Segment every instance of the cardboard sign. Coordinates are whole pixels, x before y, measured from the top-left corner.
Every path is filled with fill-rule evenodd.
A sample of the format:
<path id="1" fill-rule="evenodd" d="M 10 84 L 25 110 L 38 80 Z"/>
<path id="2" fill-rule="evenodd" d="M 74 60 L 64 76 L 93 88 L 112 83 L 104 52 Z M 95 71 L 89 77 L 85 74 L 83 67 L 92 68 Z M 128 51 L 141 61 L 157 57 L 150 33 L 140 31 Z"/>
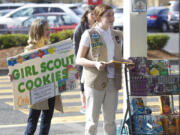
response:
<path id="1" fill-rule="evenodd" d="M 37 103 L 60 94 L 61 92 L 74 89 L 76 87 L 77 71 L 74 65 L 74 52 L 72 43 L 73 42 L 69 39 L 60 42 L 37 49 L 24 53 L 18 55 L 7 59 L 8 63 L 9 73 L 15 78 L 12 82 L 13 91 L 14 99 L 14 108 L 16 109 L 21 108 L 25 106 Z"/>

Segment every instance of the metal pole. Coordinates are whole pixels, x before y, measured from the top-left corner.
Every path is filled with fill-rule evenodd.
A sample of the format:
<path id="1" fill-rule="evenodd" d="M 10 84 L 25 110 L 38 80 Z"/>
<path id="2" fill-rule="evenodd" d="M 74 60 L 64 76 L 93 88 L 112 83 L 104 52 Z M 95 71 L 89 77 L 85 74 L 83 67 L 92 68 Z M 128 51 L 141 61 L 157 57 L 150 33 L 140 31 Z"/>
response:
<path id="1" fill-rule="evenodd" d="M 130 135 L 133 135 L 132 132 L 133 134 L 132 129 L 132 124 L 131 113 L 130 102 L 129 95 L 130 97 L 129 91 L 128 78 L 127 71 L 128 73 L 126 66 L 125 67 L 125 79 L 126 85 L 127 99 L 127 108 L 129 115 L 129 131 Z"/>
<path id="2" fill-rule="evenodd" d="M 179 55 L 178 53 L 179 58 L 178 63 L 179 61 L 179 85 L 180 83 L 180 33 L 179 36 Z M 180 110 L 180 89 L 179 91 L 179 112 Z M 178 112 L 179 117 L 179 121 L 178 124 L 180 127 L 180 116 Z M 180 20 L 179 21 L 179 33 L 180 31 Z M 178 127 L 179 131 L 180 134 L 180 128 Z M 179 3 L 179 8 L 180 6 L 180 1 Z M 180 19 L 180 14 L 179 13 L 179 17 Z"/>

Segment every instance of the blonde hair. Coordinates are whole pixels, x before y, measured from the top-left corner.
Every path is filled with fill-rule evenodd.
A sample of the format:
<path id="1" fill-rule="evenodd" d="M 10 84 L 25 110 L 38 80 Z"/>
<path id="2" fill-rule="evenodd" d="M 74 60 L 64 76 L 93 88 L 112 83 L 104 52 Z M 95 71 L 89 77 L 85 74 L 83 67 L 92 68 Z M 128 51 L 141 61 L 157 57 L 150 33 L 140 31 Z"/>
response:
<path id="1" fill-rule="evenodd" d="M 33 22 L 30 28 L 29 35 L 28 44 L 30 44 L 35 45 L 43 39 L 44 32 L 44 28 L 47 23 L 48 25 L 48 21 L 47 20 L 37 19 L 34 21 Z"/>
<path id="2" fill-rule="evenodd" d="M 99 20 L 106 11 L 107 13 L 107 10 L 112 9 L 112 7 L 108 5 L 104 4 L 102 4 L 97 6 L 96 6 L 94 10 L 94 12 L 96 19 L 96 23 L 93 25 L 96 25 L 97 24 Z"/>

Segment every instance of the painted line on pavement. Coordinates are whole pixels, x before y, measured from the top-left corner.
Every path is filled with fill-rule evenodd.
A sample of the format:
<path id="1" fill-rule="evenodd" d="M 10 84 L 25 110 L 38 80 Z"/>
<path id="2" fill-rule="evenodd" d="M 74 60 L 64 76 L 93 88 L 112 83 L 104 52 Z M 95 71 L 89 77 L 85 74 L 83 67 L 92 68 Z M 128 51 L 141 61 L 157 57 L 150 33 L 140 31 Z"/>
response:
<path id="1" fill-rule="evenodd" d="M 64 113 L 70 113 L 79 112 L 81 108 L 81 106 L 65 106 L 63 107 L 64 109 Z M 156 104 L 153 102 L 152 102 L 151 106 L 152 110 L 154 108 L 159 108 L 160 106 L 161 105 Z M 19 111 L 27 115 L 28 115 L 29 110 L 27 109 L 20 109 Z M 122 110 L 123 108 L 123 104 L 118 104 L 118 106 L 117 110 Z M 179 106 L 179 102 L 177 101 L 175 101 L 174 104 L 175 107 L 178 107 Z M 13 102 L 4 102 L 10 106 L 13 106 Z M 59 113 L 59 111 L 55 111 L 55 113 Z"/>
<path id="2" fill-rule="evenodd" d="M 11 83 L 9 79 L 0 79 L 0 83 Z"/>
<path id="3" fill-rule="evenodd" d="M 5 75 L 7 76 L 0 76 L 0 79 L 9 79 L 9 76 Z"/>
<path id="4" fill-rule="evenodd" d="M 12 87 L 12 84 L 10 83 L 2 83 L 1 82 L 0 87 Z"/>
<path id="5" fill-rule="evenodd" d="M 0 99 L 13 99 L 13 95 L 2 95 L 1 94 Z"/>
<path id="6" fill-rule="evenodd" d="M 83 122 L 84 124 L 85 120 L 85 116 L 83 115 L 79 116 L 69 116 L 57 117 L 53 117 L 52 120 L 51 124 L 53 125 L 56 124 L 73 123 L 81 123 Z M 9 128 L 25 127 L 27 124 L 28 123 L 23 123 L 21 124 L 16 124 L 4 125 L 0 125 L 0 129 Z M 120 114 L 116 114 L 116 120 L 118 120 L 122 119 L 123 115 L 122 113 Z M 98 121 L 102 121 L 102 114 L 100 116 L 100 120 Z M 39 123 L 38 124 L 39 126 Z"/>
<path id="7" fill-rule="evenodd" d="M 63 107 L 64 113 L 70 113 L 79 112 L 81 108 L 80 104 L 79 106 L 65 106 Z M 29 111 L 28 109 L 19 109 L 19 111 L 27 115 L 28 115 Z M 5 104 L 6 104 L 13 107 L 14 103 L 13 105 L 13 102 L 5 102 Z M 123 108 L 123 104 L 118 104 L 118 110 L 122 109 Z M 60 112 L 55 110 L 55 113 L 59 113 Z M 71 102 L 74 103 L 72 101 L 68 102 L 71 103 Z"/>
<path id="8" fill-rule="evenodd" d="M 14 91 L 11 89 L 2 89 L 1 91 L 0 89 L 0 93 L 12 93 Z"/>

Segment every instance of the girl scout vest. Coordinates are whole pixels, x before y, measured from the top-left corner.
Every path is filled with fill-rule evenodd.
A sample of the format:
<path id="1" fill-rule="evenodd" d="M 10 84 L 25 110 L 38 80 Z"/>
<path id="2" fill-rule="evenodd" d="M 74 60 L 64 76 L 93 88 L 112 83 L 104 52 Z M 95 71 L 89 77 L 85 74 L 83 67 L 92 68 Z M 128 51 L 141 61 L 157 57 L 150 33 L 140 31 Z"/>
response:
<path id="1" fill-rule="evenodd" d="M 94 61 L 103 61 L 107 62 L 107 50 L 106 45 L 104 41 L 100 35 L 95 28 L 88 30 L 90 37 L 90 47 L 87 55 L 87 59 Z M 81 80 L 82 84 L 83 83 L 89 87 L 94 88 L 100 90 L 106 88 L 107 84 L 107 69 L 106 69 L 102 71 L 98 71 L 96 67 L 83 67 L 83 72 Z M 111 30 L 112 34 L 112 35 L 115 46 L 114 49 L 114 60 L 118 60 L 122 59 L 122 35 L 120 31 Z M 121 65 L 119 66 L 120 65 L 116 66 L 115 67 L 115 86 L 117 90 L 121 88 L 121 81 L 122 71 Z"/>

